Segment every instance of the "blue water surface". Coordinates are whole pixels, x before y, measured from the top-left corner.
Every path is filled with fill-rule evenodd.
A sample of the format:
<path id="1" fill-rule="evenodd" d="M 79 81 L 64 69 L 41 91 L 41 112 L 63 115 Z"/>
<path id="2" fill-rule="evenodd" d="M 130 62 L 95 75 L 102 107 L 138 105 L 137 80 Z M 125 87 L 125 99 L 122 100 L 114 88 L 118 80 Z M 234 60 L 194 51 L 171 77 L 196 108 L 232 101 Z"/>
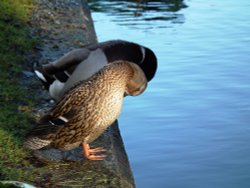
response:
<path id="1" fill-rule="evenodd" d="M 158 58 L 158 70 L 156 76 L 150 83 L 145 93 L 137 97 L 127 97 L 124 102 L 123 111 L 119 119 L 120 128 L 133 171 L 137 187 L 144 188 L 250 188 L 250 182 L 250 48 L 250 0 L 228 0 L 224 1 L 212 0 L 187 0 L 187 1 L 171 4 L 176 1 L 154 1 L 146 3 L 141 3 L 134 1 L 89 1 L 92 8 L 92 14 L 99 41 L 114 39 L 122 39 L 137 42 L 153 49 Z"/>

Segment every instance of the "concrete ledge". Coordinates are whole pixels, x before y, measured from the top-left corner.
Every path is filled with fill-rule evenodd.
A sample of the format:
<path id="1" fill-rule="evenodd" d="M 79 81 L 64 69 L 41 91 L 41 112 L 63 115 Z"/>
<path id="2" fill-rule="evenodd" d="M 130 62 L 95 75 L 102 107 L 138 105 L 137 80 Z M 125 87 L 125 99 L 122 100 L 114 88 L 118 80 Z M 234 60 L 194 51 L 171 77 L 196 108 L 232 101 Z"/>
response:
<path id="1" fill-rule="evenodd" d="M 77 148 L 73 150 L 65 152 L 54 149 L 44 150 L 34 152 L 35 160 L 33 157 L 31 161 L 38 166 L 43 166 L 44 172 L 36 186 L 47 187 L 62 187 L 60 186 L 71 187 L 75 186 L 82 187 L 112 187 L 127 188 L 134 187 L 134 181 L 127 156 L 124 147 L 119 130 L 117 121 L 103 134 L 103 135 L 92 144 L 92 146 L 99 147 L 103 147 L 108 150 L 107 155 L 107 159 L 103 161 L 88 161 L 83 159 L 81 148 Z M 85 0 L 36 0 L 38 4 L 37 8 L 34 12 L 31 24 L 32 35 L 40 35 L 41 41 L 37 49 L 36 55 L 32 59 L 35 67 L 52 61 L 60 57 L 67 52 L 76 48 L 83 47 L 88 44 L 97 42 L 92 20 L 89 9 Z M 50 107 L 52 102 L 46 91 L 38 90 L 37 94 L 41 97 L 41 104 L 38 108 L 38 114 Z"/>

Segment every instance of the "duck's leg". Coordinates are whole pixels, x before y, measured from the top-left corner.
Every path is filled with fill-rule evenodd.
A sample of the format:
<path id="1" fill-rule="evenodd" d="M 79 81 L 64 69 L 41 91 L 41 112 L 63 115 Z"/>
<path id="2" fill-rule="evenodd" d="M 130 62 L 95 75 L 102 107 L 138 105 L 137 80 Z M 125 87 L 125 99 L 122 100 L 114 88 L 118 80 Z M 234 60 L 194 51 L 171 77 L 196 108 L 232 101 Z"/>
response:
<path id="1" fill-rule="evenodd" d="M 105 152 L 106 150 L 102 148 L 98 148 L 90 149 L 89 144 L 86 144 L 82 143 L 82 149 L 84 157 L 90 160 L 104 160 L 106 156 L 107 155 L 98 155 L 97 153 L 101 152 Z"/>

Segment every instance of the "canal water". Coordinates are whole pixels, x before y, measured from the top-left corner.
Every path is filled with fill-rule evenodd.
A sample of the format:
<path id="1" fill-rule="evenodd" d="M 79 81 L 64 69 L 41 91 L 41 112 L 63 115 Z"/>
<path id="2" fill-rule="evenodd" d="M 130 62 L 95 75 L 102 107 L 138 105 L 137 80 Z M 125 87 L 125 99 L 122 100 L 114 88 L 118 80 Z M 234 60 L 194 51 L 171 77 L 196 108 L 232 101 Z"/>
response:
<path id="1" fill-rule="evenodd" d="M 95 27 L 99 41 L 104 41 L 112 39 L 123 39 L 139 43 L 151 48 L 156 54 L 158 58 L 158 68 L 156 76 L 150 83 L 145 93 L 137 97 L 127 97 L 124 104 L 123 111 L 119 119 L 120 128 L 136 181 L 137 188 L 146 188 L 246 188 L 250 188 L 250 51 L 250 0 L 229 0 L 225 1 L 211 0 L 188 0 L 184 1 L 172 0 L 165 1 L 96 1 L 89 1 L 92 11 Z"/>

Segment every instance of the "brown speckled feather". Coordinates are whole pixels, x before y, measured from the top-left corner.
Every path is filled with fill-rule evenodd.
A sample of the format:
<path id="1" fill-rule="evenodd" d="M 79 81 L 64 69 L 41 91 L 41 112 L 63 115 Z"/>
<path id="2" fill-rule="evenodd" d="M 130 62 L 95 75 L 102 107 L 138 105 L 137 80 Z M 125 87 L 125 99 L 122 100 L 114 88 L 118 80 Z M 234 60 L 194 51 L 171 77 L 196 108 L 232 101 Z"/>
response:
<path id="1" fill-rule="evenodd" d="M 124 94 L 137 95 L 143 92 L 147 85 L 146 77 L 138 65 L 125 61 L 119 61 L 109 64 L 90 78 L 89 79 L 78 84 L 67 93 L 65 95 L 51 110 L 48 114 L 40 119 L 43 124 L 35 127 L 28 136 L 26 141 L 25 146 L 31 149 L 39 149 L 49 144 L 55 148 L 66 149 L 71 149 L 78 146 L 81 143 L 89 143 L 96 139 L 99 135 L 103 133 L 105 129 L 115 121 L 119 115 L 121 111 Z M 63 123 L 60 125 L 54 125 L 55 120 L 57 120 L 60 119 Z"/>

